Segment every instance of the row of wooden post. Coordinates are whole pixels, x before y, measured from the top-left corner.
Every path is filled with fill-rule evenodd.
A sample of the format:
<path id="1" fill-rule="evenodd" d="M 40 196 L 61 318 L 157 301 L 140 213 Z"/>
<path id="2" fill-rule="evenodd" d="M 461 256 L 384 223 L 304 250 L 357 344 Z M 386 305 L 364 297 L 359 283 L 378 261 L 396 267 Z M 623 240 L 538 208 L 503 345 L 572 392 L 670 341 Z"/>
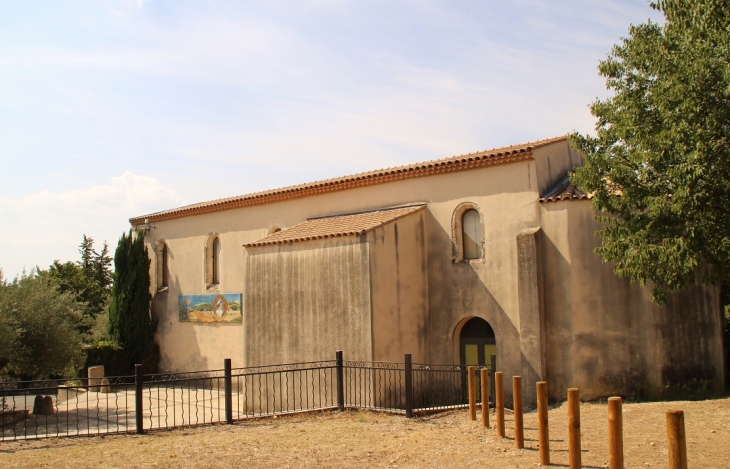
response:
<path id="1" fill-rule="evenodd" d="M 669 469 L 687 469 L 686 441 L 683 410 L 666 412 L 669 452 Z M 623 443 L 622 398 L 612 396 L 608 401 L 609 447 L 609 469 L 623 469 Z M 582 468 L 581 453 L 580 406 L 579 389 L 571 387 L 568 391 L 568 429 L 569 465 L 570 469 Z M 550 465 L 548 414 L 548 391 L 546 381 L 536 382 L 537 400 L 538 434 L 539 460 L 541 465 Z M 524 449 L 523 401 L 522 396 L 522 377 L 513 375 L 513 393 L 515 444 L 518 449 Z M 505 438 L 503 372 L 496 372 L 494 377 L 495 381 L 495 409 L 497 433 L 499 437 Z M 481 409 L 482 426 L 489 427 L 488 397 L 489 381 L 488 369 L 480 369 L 480 384 L 482 400 Z M 476 382 L 475 367 L 469 366 L 468 371 L 469 407 L 471 420 L 476 421 Z"/>

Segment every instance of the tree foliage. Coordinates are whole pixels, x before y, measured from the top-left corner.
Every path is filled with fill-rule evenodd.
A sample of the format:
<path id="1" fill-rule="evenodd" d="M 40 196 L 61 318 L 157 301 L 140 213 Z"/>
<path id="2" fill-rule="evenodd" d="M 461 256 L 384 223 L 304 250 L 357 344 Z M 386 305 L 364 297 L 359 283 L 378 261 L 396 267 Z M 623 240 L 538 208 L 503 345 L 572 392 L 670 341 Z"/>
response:
<path id="1" fill-rule="evenodd" d="M 77 302 L 71 293 L 61 293 L 55 279 L 46 272 L 33 271 L 29 274 L 24 274 L 10 282 L 0 281 L 0 370 L 23 379 L 39 379 L 54 376 L 72 375 L 75 368 L 83 364 L 83 353 L 81 349 L 81 337 L 77 327 L 84 319 L 82 313 L 83 305 Z"/>
<path id="2" fill-rule="evenodd" d="M 115 267 L 109 313 L 109 335 L 119 343 L 127 352 L 132 364 L 141 363 L 154 347 L 153 337 L 155 325 L 151 317 L 150 310 L 151 302 L 149 268 L 151 263 L 143 236 L 134 234 L 130 229 L 129 234 L 123 234 L 119 241 L 114 258 Z"/>
<path id="3" fill-rule="evenodd" d="M 596 251 L 606 261 L 615 263 L 615 273 L 643 285 L 650 280 L 654 285 L 652 295 L 655 301 L 663 303 L 666 293 L 693 284 L 700 266 L 706 283 L 714 283 L 730 274 L 730 101 L 730 0 L 666 0 L 651 5 L 665 14 L 664 26 L 651 22 L 630 27 L 629 34 L 598 67 L 614 96 L 593 102 L 590 110 L 597 118 L 596 137 L 573 134 L 572 143 L 586 155 L 586 164 L 573 175 L 573 181 L 586 190 L 594 193 L 593 207 L 603 213 L 597 218 L 604 224 L 599 234 L 603 242 Z"/>
<path id="4" fill-rule="evenodd" d="M 72 292 L 78 301 L 85 304 L 84 314 L 92 320 L 101 314 L 105 314 L 109 303 L 111 292 L 111 259 L 106 241 L 100 253 L 95 251 L 93 245 L 94 239 L 83 234 L 83 239 L 79 247 L 81 260 L 76 262 L 69 261 L 62 263 L 57 260 L 49 267 L 49 272 L 57 281 L 62 292 Z"/>

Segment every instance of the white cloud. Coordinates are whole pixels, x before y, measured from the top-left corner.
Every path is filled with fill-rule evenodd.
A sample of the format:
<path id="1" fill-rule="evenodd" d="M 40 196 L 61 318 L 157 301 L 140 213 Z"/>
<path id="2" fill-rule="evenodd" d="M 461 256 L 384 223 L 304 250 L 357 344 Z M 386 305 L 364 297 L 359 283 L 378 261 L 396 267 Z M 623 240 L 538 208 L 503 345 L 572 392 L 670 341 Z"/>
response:
<path id="1" fill-rule="evenodd" d="M 130 217 L 185 204 L 185 199 L 177 192 L 162 185 L 156 178 L 125 172 L 120 176 L 112 178 L 109 184 L 99 185 L 57 193 L 44 191 L 16 199 L 0 199 L 0 224 L 3 228 L 3 243 L 0 247 L 0 265 L 6 277 L 12 277 L 27 268 L 38 266 L 45 269 L 55 258 L 62 261 L 78 259 L 77 247 L 83 234 L 94 238 L 99 249 L 105 239 L 109 244 L 112 252 L 121 233 L 128 230 Z"/>

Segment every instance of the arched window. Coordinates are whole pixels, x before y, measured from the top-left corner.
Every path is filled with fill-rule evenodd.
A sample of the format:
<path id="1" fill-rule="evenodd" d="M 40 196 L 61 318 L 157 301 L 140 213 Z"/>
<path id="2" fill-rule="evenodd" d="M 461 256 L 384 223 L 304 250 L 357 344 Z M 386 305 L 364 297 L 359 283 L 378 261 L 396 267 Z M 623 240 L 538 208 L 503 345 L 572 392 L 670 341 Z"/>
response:
<path id="1" fill-rule="evenodd" d="M 157 287 L 158 291 L 166 289 L 168 285 L 169 268 L 168 263 L 169 254 L 166 242 L 161 240 L 156 244 L 156 267 Z"/>
<path id="2" fill-rule="evenodd" d="M 451 226 L 452 230 L 453 261 L 456 263 L 466 262 L 471 263 L 480 263 L 484 261 L 484 239 L 485 235 L 482 214 L 479 206 L 472 202 L 463 202 L 456 207 L 453 213 Z"/>
<path id="3" fill-rule="evenodd" d="M 462 215 L 462 231 L 463 253 L 463 259 L 468 260 L 481 258 L 481 229 L 480 216 L 478 211 L 473 209 L 469 209 Z"/>
<path id="4" fill-rule="evenodd" d="M 212 284 L 219 284 L 219 261 L 220 245 L 220 241 L 218 237 L 215 237 L 212 247 Z"/>
<path id="5" fill-rule="evenodd" d="M 205 259 L 205 287 L 209 289 L 215 288 L 219 285 L 221 278 L 221 243 L 219 235 L 216 233 L 212 233 L 207 236 L 204 252 Z"/>

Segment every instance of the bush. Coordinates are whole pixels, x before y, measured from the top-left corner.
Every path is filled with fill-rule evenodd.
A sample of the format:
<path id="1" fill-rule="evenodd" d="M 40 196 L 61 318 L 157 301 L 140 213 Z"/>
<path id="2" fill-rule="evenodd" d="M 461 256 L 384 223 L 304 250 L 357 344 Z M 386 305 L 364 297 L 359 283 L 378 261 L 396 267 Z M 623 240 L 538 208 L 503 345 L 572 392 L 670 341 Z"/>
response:
<path id="1" fill-rule="evenodd" d="M 152 374 L 157 373 L 159 369 L 160 353 L 159 345 L 154 341 L 149 343 L 143 354 L 142 361 L 141 359 L 142 370 L 144 374 Z"/>
<path id="2" fill-rule="evenodd" d="M 85 348 L 86 354 L 86 360 L 84 366 L 79 373 L 79 377 L 85 378 L 88 376 L 87 371 L 89 367 L 101 365 L 105 367 L 104 371 L 106 376 L 123 376 L 133 374 L 133 368 L 130 367 L 130 359 L 126 350 L 114 341 L 103 340 Z"/>

